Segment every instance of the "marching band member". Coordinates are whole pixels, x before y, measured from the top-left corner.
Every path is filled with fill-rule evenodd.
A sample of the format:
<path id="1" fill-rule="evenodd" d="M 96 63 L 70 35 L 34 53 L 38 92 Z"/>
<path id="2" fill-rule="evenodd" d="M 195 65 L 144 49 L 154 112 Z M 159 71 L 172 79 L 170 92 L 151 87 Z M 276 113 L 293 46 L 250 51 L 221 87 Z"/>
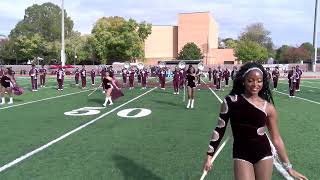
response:
<path id="1" fill-rule="evenodd" d="M 133 67 L 130 67 L 128 72 L 129 74 L 129 88 L 130 90 L 134 88 L 134 79 L 135 71 L 131 68 Z"/>
<path id="2" fill-rule="evenodd" d="M 103 66 L 100 72 L 101 80 L 102 83 L 104 78 L 106 76 L 106 72 L 107 72 L 106 68 Z M 102 90 L 103 88 L 102 93 L 105 93 L 105 90 L 103 85 L 102 88 Z"/>
<path id="3" fill-rule="evenodd" d="M 230 71 L 226 68 L 223 72 L 223 76 L 225 80 L 225 86 L 228 87 L 229 85 Z"/>
<path id="4" fill-rule="evenodd" d="M 75 73 L 75 81 L 77 87 L 79 85 L 79 81 L 80 73 L 78 68 L 76 68 Z"/>
<path id="5" fill-rule="evenodd" d="M 280 75 L 279 68 L 277 65 L 274 70 L 272 72 L 273 82 L 273 86 L 274 90 L 277 90 L 278 82 Z"/>
<path id="6" fill-rule="evenodd" d="M 173 73 L 173 80 L 174 94 L 177 94 L 175 95 L 179 94 L 180 77 L 180 73 L 178 67 L 175 67 L 175 71 Z"/>
<path id="7" fill-rule="evenodd" d="M 219 65 L 218 70 L 217 69 L 215 74 L 216 84 L 216 90 L 221 90 L 221 81 L 223 78 L 223 73 L 220 66 Z"/>
<path id="8" fill-rule="evenodd" d="M 141 84 L 141 70 L 137 69 L 136 70 L 137 77 L 138 83 L 139 84 Z"/>
<path id="9" fill-rule="evenodd" d="M 158 74 L 159 78 L 160 86 L 162 90 L 165 90 L 165 84 L 167 72 L 166 71 L 164 68 L 161 68 Z"/>
<path id="10" fill-rule="evenodd" d="M 123 68 L 122 71 L 123 87 L 124 86 L 127 84 L 127 80 L 128 72 L 127 68 Z"/>
<path id="11" fill-rule="evenodd" d="M 270 90 L 266 72 L 262 65 L 255 63 L 247 63 L 242 66 L 239 71 L 233 84 L 233 88 L 229 95 L 225 97 L 221 107 L 217 125 L 213 131 L 210 141 L 206 159 L 204 165 L 204 171 L 209 171 L 212 167 L 212 158 L 217 151 L 218 147 L 224 136 L 229 121 L 230 121 L 233 138 L 233 152 L 234 178 L 237 180 L 250 180 L 254 179 L 265 180 L 271 180 L 273 167 L 273 155 L 271 146 L 265 131 L 269 131 L 271 141 L 274 145 L 284 168 L 292 176 L 300 180 L 308 180 L 305 176 L 294 170 L 289 160 L 282 138 L 278 129 L 278 123 L 277 112 L 274 106 L 272 94 Z"/>
<path id="12" fill-rule="evenodd" d="M 141 79 L 142 89 L 146 89 L 148 74 L 148 72 L 146 68 L 145 67 L 142 71 L 141 69 Z"/>
<path id="13" fill-rule="evenodd" d="M 216 86 L 217 84 L 217 77 L 216 79 L 217 74 L 217 70 L 214 68 L 212 72 L 213 76 L 213 85 Z"/>
<path id="14" fill-rule="evenodd" d="M 47 70 L 44 66 L 43 64 L 42 66 L 39 70 L 40 78 L 40 87 L 45 87 L 46 78 Z"/>
<path id="15" fill-rule="evenodd" d="M 65 73 L 62 67 L 59 67 L 58 71 L 57 72 L 57 76 L 58 90 L 61 91 L 63 90 L 63 86 Z"/>
<path id="16" fill-rule="evenodd" d="M 197 73 L 196 71 L 197 81 L 197 86 L 199 86 L 198 90 L 200 90 L 201 80 L 201 75 L 202 73 L 200 69 L 198 67 Z"/>
<path id="17" fill-rule="evenodd" d="M 289 97 L 295 97 L 296 86 L 297 80 L 299 76 L 298 72 L 296 70 L 294 66 L 292 69 L 293 70 L 288 73 L 289 83 L 290 87 L 289 88 Z"/>
<path id="18" fill-rule="evenodd" d="M 302 71 L 298 65 L 296 67 L 296 71 L 298 75 L 296 85 L 296 91 L 300 91 L 300 83 L 302 75 Z"/>
<path id="19" fill-rule="evenodd" d="M 82 89 L 85 89 L 86 87 L 86 72 L 85 65 L 82 65 L 82 69 L 80 71 L 81 78 L 82 84 Z"/>
<path id="20" fill-rule="evenodd" d="M 185 85 L 186 73 L 187 72 L 186 69 L 180 69 L 179 73 L 180 85 L 179 84 L 180 90 L 182 87 L 183 89 Z"/>
<path id="21" fill-rule="evenodd" d="M 95 79 L 96 73 L 94 69 L 92 69 L 90 74 L 91 76 L 92 86 L 95 85 Z"/>
<path id="22" fill-rule="evenodd" d="M 188 95 L 188 102 L 187 109 L 192 108 L 194 108 L 194 95 L 197 79 L 196 79 L 197 77 L 195 73 L 195 70 L 193 66 L 190 66 L 187 72 L 186 79 Z"/>
<path id="23" fill-rule="evenodd" d="M 231 79 L 234 80 L 236 76 L 237 71 L 237 67 L 235 66 L 234 66 L 232 71 L 231 74 Z"/>
<path id="24" fill-rule="evenodd" d="M 32 91 L 35 92 L 33 91 L 38 91 L 37 88 L 37 83 L 38 71 L 35 67 L 35 64 L 32 64 L 32 68 L 29 72 L 29 75 L 31 78 Z"/>
<path id="25" fill-rule="evenodd" d="M 112 77 L 115 81 L 115 71 L 114 71 L 112 66 L 109 66 L 107 70 L 109 73 L 110 77 Z"/>
<path id="26" fill-rule="evenodd" d="M 106 98 L 105 96 L 105 101 L 103 105 L 103 106 L 107 107 L 106 106 L 109 101 L 109 105 L 113 105 L 112 96 L 112 94 L 115 87 L 116 89 L 114 90 L 118 90 L 122 95 L 120 95 L 120 96 L 124 95 L 122 93 L 116 85 L 114 81 L 115 81 L 111 76 L 110 72 L 108 71 L 107 70 L 106 75 L 103 79 L 102 85 L 104 86 L 105 92 Z"/>
<path id="27" fill-rule="evenodd" d="M 10 71 L 12 70 L 9 68 L 6 69 L 8 70 L 3 70 L 3 76 L 1 77 L 0 84 L 0 93 L 1 101 L 0 105 L 4 105 L 5 103 L 5 98 L 4 96 L 6 92 L 9 96 L 9 100 L 8 104 L 13 104 L 13 97 L 12 92 L 13 94 L 13 88 L 16 83 L 16 82 L 10 74 L 13 74 Z"/>
<path id="28" fill-rule="evenodd" d="M 209 68 L 208 72 L 209 82 L 213 81 L 212 80 L 212 76 L 213 72 L 211 68 Z"/>

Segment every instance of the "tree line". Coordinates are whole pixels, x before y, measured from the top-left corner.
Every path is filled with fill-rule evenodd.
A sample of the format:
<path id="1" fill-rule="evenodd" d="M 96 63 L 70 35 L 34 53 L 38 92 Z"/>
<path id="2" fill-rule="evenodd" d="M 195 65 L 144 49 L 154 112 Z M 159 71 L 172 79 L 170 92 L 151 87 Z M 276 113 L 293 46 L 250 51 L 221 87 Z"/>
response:
<path id="1" fill-rule="evenodd" d="M 65 48 L 67 64 L 74 64 L 111 63 L 116 60 L 119 61 L 133 61 L 137 59 L 144 60 L 144 41 L 151 33 L 151 24 L 144 22 L 139 23 L 132 19 L 127 20 L 121 17 L 102 17 L 95 23 L 90 35 L 83 35 L 73 29 L 74 23 L 65 10 Z M 36 4 L 27 8 L 23 19 L 17 23 L 15 27 L 11 31 L 8 39 L 0 41 L 0 64 L 22 64 L 26 63 L 30 60 L 36 63 L 43 58 L 45 64 L 54 64 L 60 62 L 61 51 L 61 19 L 62 15 L 60 7 L 52 3 L 45 3 L 41 5 Z"/>

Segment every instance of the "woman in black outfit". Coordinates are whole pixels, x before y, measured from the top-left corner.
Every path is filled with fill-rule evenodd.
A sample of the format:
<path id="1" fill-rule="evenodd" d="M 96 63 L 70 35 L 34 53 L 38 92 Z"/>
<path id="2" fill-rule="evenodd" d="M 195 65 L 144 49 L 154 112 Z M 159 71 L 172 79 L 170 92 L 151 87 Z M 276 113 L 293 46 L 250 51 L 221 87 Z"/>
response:
<path id="1" fill-rule="evenodd" d="M 190 66 L 187 72 L 186 79 L 188 94 L 188 103 L 187 107 L 189 110 L 190 106 L 192 108 L 194 108 L 194 95 L 197 79 L 197 74 L 196 76 L 194 67 Z"/>
<path id="2" fill-rule="evenodd" d="M 11 75 L 12 73 L 10 68 L 7 68 L 4 73 L 5 74 L 1 77 L 0 90 L 0 94 L 1 100 L 0 105 L 6 104 L 5 103 L 5 96 L 4 98 L 5 93 L 8 93 L 9 97 L 9 100 L 8 104 L 13 104 L 13 88 L 16 83 L 14 79 Z"/>
<path id="3" fill-rule="evenodd" d="M 218 120 L 218 125 L 214 130 L 210 142 L 204 167 L 204 171 L 210 170 L 212 165 L 211 160 L 225 132 L 229 120 L 232 128 L 232 132 L 234 139 L 233 148 L 234 170 L 234 176 L 236 180 L 271 180 L 272 176 L 273 161 L 270 143 L 266 134 L 265 129 L 267 128 L 270 134 L 271 140 L 275 147 L 283 164 L 283 166 L 291 176 L 302 180 L 306 180 L 307 178 L 293 169 L 286 152 L 286 150 L 278 129 L 277 118 L 277 112 L 273 104 L 273 100 L 268 81 L 268 75 L 263 66 L 257 63 L 252 62 L 246 64 L 241 67 L 235 78 L 232 91 L 225 98 L 221 106 L 221 111 Z"/>

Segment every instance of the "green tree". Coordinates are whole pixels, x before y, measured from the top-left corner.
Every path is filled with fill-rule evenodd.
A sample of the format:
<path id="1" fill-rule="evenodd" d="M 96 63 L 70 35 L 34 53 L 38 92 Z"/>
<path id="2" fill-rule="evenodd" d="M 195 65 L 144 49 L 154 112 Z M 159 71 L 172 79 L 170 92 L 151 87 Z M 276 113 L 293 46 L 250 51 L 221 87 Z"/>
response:
<path id="1" fill-rule="evenodd" d="M 92 36 L 89 38 L 89 42 L 98 58 L 101 59 L 102 63 L 111 63 L 115 61 L 134 61 L 138 59 L 144 59 L 144 41 L 151 33 L 151 25 L 144 22 L 138 23 L 132 19 L 126 20 L 121 17 L 116 16 L 114 17 L 104 17 L 98 20 L 95 25 L 92 31 Z"/>
<path id="2" fill-rule="evenodd" d="M 274 57 L 275 56 L 274 45 L 270 36 L 271 34 L 271 32 L 264 27 L 263 23 L 255 23 L 250 25 L 245 28 L 244 32 L 242 32 L 239 38 L 239 40 L 246 41 L 250 41 L 258 43 L 261 46 L 267 49 L 269 58 L 270 57 Z"/>
<path id="3" fill-rule="evenodd" d="M 305 60 L 310 58 L 311 56 L 308 50 L 305 49 L 300 47 L 296 48 L 297 47 L 292 47 L 290 48 L 285 52 L 283 56 L 284 56 L 284 60 L 289 63 L 298 63 L 302 60 Z"/>
<path id="4" fill-rule="evenodd" d="M 19 36 L 15 39 L 14 44 L 14 49 L 17 57 L 24 62 L 25 62 L 28 60 L 36 59 L 40 55 L 43 50 L 43 44 L 42 46 L 43 38 L 38 34 L 34 34 L 33 36 L 29 37 L 22 35 Z"/>
<path id="5" fill-rule="evenodd" d="M 40 35 L 47 41 L 53 41 L 61 39 L 61 18 L 62 16 L 60 7 L 50 2 L 39 5 L 35 4 L 29 7 L 25 10 L 25 14 L 23 20 L 19 21 L 15 28 L 11 32 L 9 36 L 11 38 L 15 38 L 19 36 L 25 36 L 29 37 L 36 33 Z M 72 32 L 73 26 L 73 22 L 70 17 L 69 18 L 65 10 L 65 32 L 66 38 Z"/>
<path id="6" fill-rule="evenodd" d="M 240 40 L 235 50 L 235 54 L 238 59 L 244 62 L 252 61 L 263 62 L 267 60 L 268 56 L 268 52 L 266 48 L 255 42 L 246 40 L 247 41 L 243 40 L 241 42 Z"/>
<path id="7" fill-rule="evenodd" d="M 275 59 L 280 63 L 288 63 L 285 58 L 284 56 L 291 47 L 288 45 L 282 45 L 281 47 L 276 50 L 276 52 Z"/>
<path id="8" fill-rule="evenodd" d="M 306 43 L 302 43 L 300 46 L 300 48 L 303 48 L 307 50 L 310 55 L 310 57 L 309 56 L 308 60 L 311 59 L 311 56 L 313 56 L 315 51 L 314 48 L 312 44 L 308 42 L 304 42 Z"/>
<path id="9" fill-rule="evenodd" d="M 184 46 L 179 53 L 178 58 L 180 60 L 195 60 L 202 59 L 204 57 L 201 51 L 201 50 L 195 43 L 191 42 L 192 43 L 188 43 L 185 45 Z"/>
<path id="10" fill-rule="evenodd" d="M 224 39 L 223 41 L 227 49 L 228 48 L 235 49 L 237 46 L 238 41 L 231 38 L 226 38 L 228 39 Z"/>

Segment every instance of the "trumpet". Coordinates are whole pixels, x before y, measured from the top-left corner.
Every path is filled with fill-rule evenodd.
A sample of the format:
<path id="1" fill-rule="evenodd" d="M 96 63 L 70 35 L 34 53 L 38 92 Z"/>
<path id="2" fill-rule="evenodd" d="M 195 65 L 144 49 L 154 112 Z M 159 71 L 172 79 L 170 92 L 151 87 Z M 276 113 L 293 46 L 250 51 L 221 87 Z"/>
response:
<path id="1" fill-rule="evenodd" d="M 167 64 L 163 61 L 162 60 L 159 64 L 160 69 L 161 68 L 164 68 L 166 65 Z"/>
<path id="2" fill-rule="evenodd" d="M 178 66 L 180 69 L 184 69 L 186 65 L 187 64 L 183 61 L 180 61 L 178 65 Z"/>

